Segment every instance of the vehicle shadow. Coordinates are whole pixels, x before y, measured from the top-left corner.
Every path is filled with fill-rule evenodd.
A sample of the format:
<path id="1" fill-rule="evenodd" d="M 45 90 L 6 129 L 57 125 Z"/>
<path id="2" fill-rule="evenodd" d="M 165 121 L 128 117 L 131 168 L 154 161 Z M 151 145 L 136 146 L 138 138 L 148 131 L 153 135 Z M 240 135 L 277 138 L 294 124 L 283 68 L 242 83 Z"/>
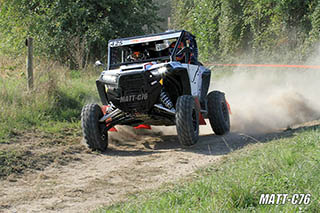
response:
<path id="1" fill-rule="evenodd" d="M 320 128 L 320 124 L 317 124 L 309 126 L 304 126 L 285 130 L 276 132 L 260 134 L 248 134 L 237 132 L 232 132 L 223 136 L 218 136 L 213 134 L 201 135 L 199 137 L 199 141 L 196 145 L 189 147 L 182 147 L 176 135 L 162 135 L 149 133 L 141 136 L 112 144 L 107 151 L 101 154 L 109 156 L 137 156 L 148 155 L 168 151 L 177 151 L 192 152 L 207 155 L 224 155 L 244 147 L 250 144 L 261 143 L 267 143 L 275 139 L 288 138 L 294 137 L 295 133 L 304 130 L 312 130 Z"/>
<path id="2" fill-rule="evenodd" d="M 222 155 L 227 154 L 236 150 L 242 149 L 244 147 L 250 144 L 263 143 L 267 143 L 274 140 L 286 138 L 291 138 L 295 136 L 297 132 L 303 131 L 319 129 L 320 125 L 316 123 L 316 125 L 300 127 L 295 128 L 291 129 L 291 128 L 281 131 L 261 134 L 248 134 L 237 132 L 232 132 L 224 136 L 211 135 L 207 135 L 201 136 L 199 143 L 195 146 L 184 150 L 186 151 L 190 151 L 208 155 Z"/>
<path id="3" fill-rule="evenodd" d="M 108 156 L 118 156 L 122 157 L 129 156 L 140 156 L 149 155 L 157 153 L 159 153 L 159 151 L 153 150 L 150 151 L 146 150 L 123 150 L 112 147 L 110 148 L 108 148 L 108 150 L 100 154 L 102 154 Z"/>

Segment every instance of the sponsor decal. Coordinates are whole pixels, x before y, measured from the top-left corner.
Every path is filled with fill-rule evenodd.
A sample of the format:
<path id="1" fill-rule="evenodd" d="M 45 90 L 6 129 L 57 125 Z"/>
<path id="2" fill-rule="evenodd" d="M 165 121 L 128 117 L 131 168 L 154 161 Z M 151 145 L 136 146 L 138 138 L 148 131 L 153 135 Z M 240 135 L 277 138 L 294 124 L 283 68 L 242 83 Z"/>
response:
<path id="1" fill-rule="evenodd" d="M 139 101 L 143 101 L 148 99 L 148 93 L 142 93 L 144 94 L 132 95 L 124 96 L 120 97 L 120 103 L 129 102 Z"/>
<path id="2" fill-rule="evenodd" d="M 180 37 L 181 33 L 182 32 L 175 32 L 177 33 L 172 33 L 161 35 L 151 36 L 147 36 L 145 37 L 132 39 L 128 40 L 124 39 L 116 40 L 112 40 L 109 42 L 109 46 L 111 47 L 126 46 L 124 45 L 136 44 L 140 43 L 156 41 L 160 40 L 171 39 Z"/>
<path id="3" fill-rule="evenodd" d="M 297 193 L 292 195 L 288 194 L 261 194 L 259 202 L 260 205 L 283 205 L 287 203 L 291 203 L 293 205 L 307 205 L 311 203 L 311 194 L 307 194 Z"/>
<path id="4" fill-rule="evenodd" d="M 110 47 L 114 47 L 121 46 L 123 45 L 123 41 L 121 40 L 114 40 L 116 41 L 111 41 L 109 44 Z"/>

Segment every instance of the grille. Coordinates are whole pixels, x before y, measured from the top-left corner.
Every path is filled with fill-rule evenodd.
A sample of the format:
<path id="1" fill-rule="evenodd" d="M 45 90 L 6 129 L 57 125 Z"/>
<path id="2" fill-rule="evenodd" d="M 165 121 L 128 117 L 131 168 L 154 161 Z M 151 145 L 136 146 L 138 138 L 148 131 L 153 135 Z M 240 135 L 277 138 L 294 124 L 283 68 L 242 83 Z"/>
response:
<path id="1" fill-rule="evenodd" d="M 143 75 L 141 74 L 135 74 L 131 75 L 125 75 L 120 77 L 119 82 L 120 87 L 124 90 L 131 89 L 137 89 L 141 88 L 144 84 L 144 82 L 145 80 Z"/>
<path id="2" fill-rule="evenodd" d="M 125 96 L 136 95 L 147 93 L 147 87 L 144 76 L 143 74 L 132 74 L 130 75 L 124 75 L 120 76 L 119 81 L 119 86 L 121 89 L 121 96 Z M 121 103 L 121 107 L 124 111 L 128 111 L 141 112 L 146 111 L 148 108 L 148 101 L 146 100 L 142 100 L 140 101 L 136 101 Z"/>

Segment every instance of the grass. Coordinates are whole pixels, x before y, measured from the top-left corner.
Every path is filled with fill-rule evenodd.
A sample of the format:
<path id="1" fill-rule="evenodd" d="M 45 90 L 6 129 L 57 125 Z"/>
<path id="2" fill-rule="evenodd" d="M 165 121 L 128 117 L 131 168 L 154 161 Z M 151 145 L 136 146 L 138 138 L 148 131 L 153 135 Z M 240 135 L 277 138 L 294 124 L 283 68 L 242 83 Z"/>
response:
<path id="1" fill-rule="evenodd" d="M 320 175 L 320 127 L 297 132 L 295 137 L 278 140 L 263 144 L 252 145 L 244 149 L 233 153 L 218 164 L 198 172 L 197 177 L 179 184 L 174 184 L 160 190 L 146 193 L 133 197 L 127 202 L 114 205 L 100 210 L 104 212 L 295 212 L 299 210 L 307 212 L 317 212 L 320 207 L 319 201 L 320 187 L 319 183 Z M 24 62 L 20 60 L 5 59 L 0 57 L 0 142 L 10 143 L 11 139 L 17 136 L 22 137 L 26 131 L 53 133 L 55 138 L 46 139 L 47 135 L 35 144 L 31 144 L 26 148 L 18 149 L 14 146 L 4 150 L 0 150 L 0 179 L 11 174 L 18 174 L 29 168 L 35 169 L 42 169 L 54 161 L 58 161 L 62 164 L 70 159 L 60 158 L 68 152 L 77 152 L 79 146 L 71 147 L 69 151 L 62 145 L 57 155 L 57 149 L 50 150 L 49 144 L 56 146 L 60 144 L 69 143 L 67 137 L 79 137 L 80 122 L 79 122 L 81 109 L 84 104 L 98 101 L 95 82 L 99 72 L 89 71 L 71 71 L 48 61 L 43 62 L 35 61 L 35 79 L 35 86 L 33 91 L 26 91 L 26 78 L 24 74 Z M 311 205 L 293 205 L 289 203 L 282 205 L 259 205 L 260 195 L 264 193 L 286 193 L 290 195 L 297 193 L 311 193 Z M 221 77 L 231 70 L 222 70 L 215 73 L 216 77 Z M 31 148 L 42 146 L 49 147 L 48 152 Z"/>
<path id="2" fill-rule="evenodd" d="M 99 212 L 299 212 L 318 212 L 320 208 L 320 187 L 319 183 L 320 177 L 320 127 L 313 129 L 307 129 L 297 132 L 294 137 L 275 140 L 268 143 L 251 145 L 244 149 L 236 151 L 217 164 L 198 172 L 197 177 L 168 187 L 168 184 L 160 190 L 146 193 L 130 198 L 127 202 L 119 203 L 104 209 L 100 209 Z M 290 196 L 297 193 L 311 193 L 311 204 L 307 205 L 293 205 L 288 202 L 284 205 L 259 205 L 259 200 L 262 193 L 286 193 Z"/>
<path id="3" fill-rule="evenodd" d="M 95 81 L 100 72 L 92 69 L 81 71 L 76 70 L 72 71 L 55 63 L 48 61 L 40 61 L 38 58 L 35 62 L 34 85 L 33 91 L 27 91 L 26 78 L 24 74 L 24 62 L 21 60 L 14 60 L 8 57 L 0 56 L 0 142 L 7 142 L 18 133 L 25 130 L 38 129 L 49 132 L 58 132 L 70 127 L 79 128 L 80 112 L 84 104 L 91 102 L 99 102 L 98 94 L 95 87 Z"/>
<path id="4" fill-rule="evenodd" d="M 65 164 L 72 160 L 78 160 L 74 154 L 82 151 L 83 147 L 78 143 L 81 136 L 80 123 L 80 115 L 83 105 L 90 102 L 99 102 L 98 95 L 95 86 L 95 81 L 98 76 L 100 71 L 91 68 L 87 70 L 70 70 L 51 61 L 45 61 L 35 58 L 34 77 L 34 87 L 32 91 L 27 91 L 27 82 L 25 74 L 25 62 L 23 58 L 14 59 L 0 55 L 0 152 L 0 179 L 22 174 L 26 171 L 37 170 L 43 169 L 49 165 L 54 164 L 60 165 Z"/>

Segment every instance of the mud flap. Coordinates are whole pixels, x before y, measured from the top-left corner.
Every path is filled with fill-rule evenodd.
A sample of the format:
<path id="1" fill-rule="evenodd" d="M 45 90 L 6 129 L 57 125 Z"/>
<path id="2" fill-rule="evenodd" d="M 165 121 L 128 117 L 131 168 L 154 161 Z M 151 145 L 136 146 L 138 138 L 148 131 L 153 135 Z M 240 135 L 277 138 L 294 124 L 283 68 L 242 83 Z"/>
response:
<path id="1" fill-rule="evenodd" d="M 230 105 L 226 99 L 226 102 L 229 114 L 232 115 L 232 113 Z"/>
<path id="2" fill-rule="evenodd" d="M 136 129 L 151 129 L 151 126 L 150 125 L 142 124 L 140 125 L 139 125 L 133 128 Z"/>
<path id="3" fill-rule="evenodd" d="M 118 130 L 114 127 L 111 128 L 107 131 L 114 132 L 118 132 Z"/>
<path id="4" fill-rule="evenodd" d="M 206 123 L 203 116 L 202 115 L 199 109 L 199 125 L 206 125 Z M 195 101 L 198 108 L 200 109 L 200 105 L 199 100 L 196 96 L 195 99 Z"/>
<path id="5" fill-rule="evenodd" d="M 102 108 L 101 109 L 103 113 L 104 116 L 106 114 L 108 109 L 110 106 L 108 105 L 104 105 L 100 107 Z"/>
<path id="6" fill-rule="evenodd" d="M 104 105 L 100 107 L 102 108 L 101 109 L 103 113 L 104 116 L 107 112 L 108 110 L 108 109 L 110 106 L 111 105 Z M 118 132 L 118 130 L 114 127 L 111 128 L 107 131 L 112 132 Z M 109 120 L 104 121 L 106 122 Z"/>

